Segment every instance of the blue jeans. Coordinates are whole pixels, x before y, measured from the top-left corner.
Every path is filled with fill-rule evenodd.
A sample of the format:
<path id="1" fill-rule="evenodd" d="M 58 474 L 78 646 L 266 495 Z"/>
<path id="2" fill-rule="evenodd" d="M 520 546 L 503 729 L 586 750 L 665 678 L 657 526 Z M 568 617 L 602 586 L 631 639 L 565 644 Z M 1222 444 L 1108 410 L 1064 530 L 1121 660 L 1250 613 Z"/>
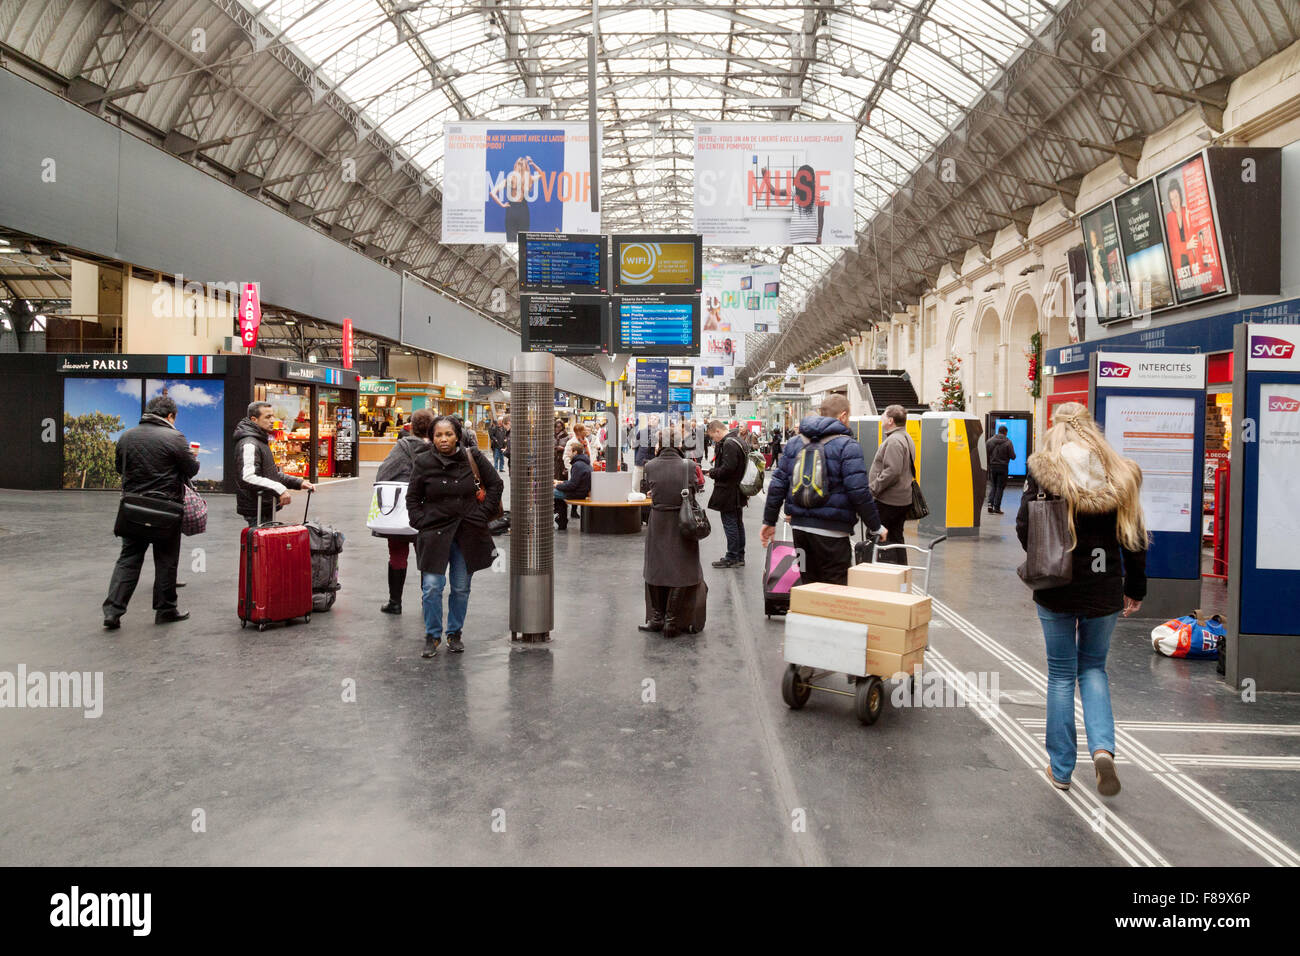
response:
<path id="1" fill-rule="evenodd" d="M 451 582 L 451 593 L 448 601 L 447 634 L 460 634 L 465 619 L 471 587 L 471 575 L 458 545 L 452 542 L 446 574 L 422 573 L 422 607 L 426 634 L 426 638 L 441 638 L 443 634 L 442 598 L 448 576 Z"/>
<path id="2" fill-rule="evenodd" d="M 1086 618 L 1067 613 L 1053 612 L 1036 605 L 1045 638 L 1048 673 L 1046 717 L 1046 745 L 1054 777 L 1063 783 L 1070 780 L 1077 758 L 1077 741 L 1074 705 L 1074 688 L 1077 681 L 1082 702 L 1089 752 L 1105 751 L 1115 754 L 1115 731 L 1105 664 L 1111 636 L 1118 617 L 1118 612 L 1102 617 Z"/>
<path id="3" fill-rule="evenodd" d="M 493 462 L 495 470 L 499 472 L 503 470 L 505 465 L 505 458 L 503 450 L 499 448 L 493 448 Z"/>
<path id="4" fill-rule="evenodd" d="M 739 510 L 721 512 L 721 519 L 727 542 L 727 551 L 725 557 L 737 561 L 743 561 L 745 552 L 745 529 L 743 523 L 743 512 Z"/>

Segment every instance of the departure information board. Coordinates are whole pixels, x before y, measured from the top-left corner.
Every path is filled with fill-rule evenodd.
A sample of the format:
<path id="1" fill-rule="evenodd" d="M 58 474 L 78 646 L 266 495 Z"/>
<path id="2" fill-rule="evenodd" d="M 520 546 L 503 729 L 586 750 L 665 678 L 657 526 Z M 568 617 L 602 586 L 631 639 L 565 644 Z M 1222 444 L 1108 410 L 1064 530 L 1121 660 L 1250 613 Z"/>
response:
<path id="1" fill-rule="evenodd" d="M 598 294 L 608 290 L 607 238 L 603 236 L 573 235 L 542 233 L 524 233 L 519 236 L 519 279 L 521 291 L 542 293 L 557 292 L 587 293 Z"/>
<path id="2" fill-rule="evenodd" d="M 700 335 L 700 296 L 624 297 L 614 297 L 614 325 L 615 351 L 622 353 L 668 355 L 698 355 Z"/>
<path id="3" fill-rule="evenodd" d="M 604 351 L 608 340 L 608 298 L 603 296 L 522 294 L 520 298 L 522 351 L 547 352 L 558 354 L 583 355 L 598 354 Z"/>

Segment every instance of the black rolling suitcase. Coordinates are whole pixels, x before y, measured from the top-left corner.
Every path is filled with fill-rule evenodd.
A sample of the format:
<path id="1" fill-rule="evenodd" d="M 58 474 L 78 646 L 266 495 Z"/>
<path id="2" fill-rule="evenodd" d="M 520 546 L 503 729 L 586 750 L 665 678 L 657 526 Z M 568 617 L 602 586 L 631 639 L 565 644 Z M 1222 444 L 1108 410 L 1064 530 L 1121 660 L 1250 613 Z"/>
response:
<path id="1" fill-rule="evenodd" d="M 854 544 L 853 549 L 854 564 L 864 564 L 872 562 L 876 542 L 873 535 L 868 534 L 864 523 L 859 522 L 860 540 Z"/>
<path id="2" fill-rule="evenodd" d="M 706 581 L 701 580 L 699 584 L 685 589 L 688 593 L 682 596 L 682 606 L 685 626 L 681 629 L 688 633 L 700 633 L 706 625 L 708 587 Z M 649 585 L 645 585 L 645 619 L 649 620 L 652 608 L 650 594 Z"/>

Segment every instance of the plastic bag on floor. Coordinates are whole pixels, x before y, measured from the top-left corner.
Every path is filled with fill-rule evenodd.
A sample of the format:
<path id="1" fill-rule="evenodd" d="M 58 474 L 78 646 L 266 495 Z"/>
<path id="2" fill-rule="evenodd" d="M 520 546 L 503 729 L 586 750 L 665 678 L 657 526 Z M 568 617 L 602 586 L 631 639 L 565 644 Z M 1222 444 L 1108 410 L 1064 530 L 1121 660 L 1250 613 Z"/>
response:
<path id="1" fill-rule="evenodd" d="M 1166 656 L 1177 658 L 1200 659 L 1218 659 L 1220 642 L 1225 639 L 1226 633 L 1222 617 L 1216 614 L 1207 619 L 1199 609 L 1188 615 L 1168 621 L 1154 628 L 1151 635 L 1153 649 Z"/>

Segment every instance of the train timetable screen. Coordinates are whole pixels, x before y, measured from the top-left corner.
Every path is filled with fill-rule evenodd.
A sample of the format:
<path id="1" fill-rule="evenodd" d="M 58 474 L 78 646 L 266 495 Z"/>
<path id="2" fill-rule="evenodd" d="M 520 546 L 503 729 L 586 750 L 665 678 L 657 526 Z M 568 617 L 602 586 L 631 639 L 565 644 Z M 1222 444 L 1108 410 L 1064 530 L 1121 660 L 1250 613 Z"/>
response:
<path id="1" fill-rule="evenodd" d="M 524 351 L 551 352 L 561 354 L 596 354 L 603 351 L 605 339 L 606 298 L 598 296 L 524 294 L 520 296 L 521 312 L 521 325 Z"/>
<path id="2" fill-rule="evenodd" d="M 699 300 L 682 297 L 676 300 L 648 301 L 620 301 L 618 319 L 620 345 L 630 351 L 653 352 L 660 354 L 697 354 L 699 339 Z"/>
<path id="3" fill-rule="evenodd" d="M 530 238 L 527 242 L 527 251 L 524 263 L 524 277 L 526 286 L 536 288 L 585 287 L 597 292 L 601 286 L 602 246 L 598 241 L 585 242 Z"/>

